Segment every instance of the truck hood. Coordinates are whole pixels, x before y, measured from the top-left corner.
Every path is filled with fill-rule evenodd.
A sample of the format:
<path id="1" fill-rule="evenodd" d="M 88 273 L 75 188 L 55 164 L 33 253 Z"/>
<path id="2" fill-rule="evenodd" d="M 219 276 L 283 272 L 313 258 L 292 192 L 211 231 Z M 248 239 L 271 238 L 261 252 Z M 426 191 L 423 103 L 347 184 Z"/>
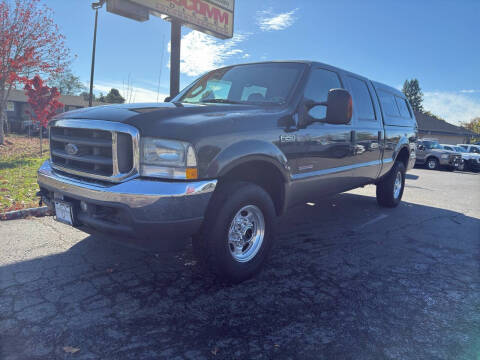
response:
<path id="1" fill-rule="evenodd" d="M 54 120 L 63 119 L 87 119 L 102 120 L 118 122 L 132 123 L 146 121 L 164 121 L 174 119 L 188 119 L 192 122 L 196 122 L 217 117 L 225 117 L 225 112 L 232 113 L 242 113 L 256 111 L 263 109 L 259 106 L 243 105 L 217 104 L 205 104 L 199 105 L 184 103 L 142 103 L 140 104 L 129 104 L 109 105 L 78 109 L 61 114 L 55 117 Z"/>
<path id="2" fill-rule="evenodd" d="M 64 113 L 55 117 L 52 122 L 64 119 L 87 119 L 120 122 L 131 125 L 139 129 L 141 134 L 145 136 L 162 136 L 169 138 L 183 139 L 187 140 L 195 137 L 203 133 L 217 133 L 228 132 L 234 123 L 246 118 L 255 119 L 265 116 L 276 116 L 281 110 L 277 107 L 268 107 L 252 105 L 208 104 L 203 105 L 172 103 L 146 103 L 142 104 L 128 104 L 101 106 L 76 110 Z"/>

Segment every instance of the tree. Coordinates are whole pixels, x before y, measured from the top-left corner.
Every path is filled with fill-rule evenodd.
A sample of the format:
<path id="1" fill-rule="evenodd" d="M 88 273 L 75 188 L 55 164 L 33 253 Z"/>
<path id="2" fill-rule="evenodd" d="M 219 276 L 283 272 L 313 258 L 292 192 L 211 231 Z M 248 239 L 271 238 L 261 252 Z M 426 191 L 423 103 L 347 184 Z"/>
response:
<path id="1" fill-rule="evenodd" d="M 66 70 L 66 71 L 56 74 L 47 82 L 50 87 L 56 87 L 60 93 L 60 94 L 65 95 L 77 95 L 86 89 L 85 85 L 81 82 L 79 77 L 75 76 L 70 70 Z"/>
<path id="2" fill-rule="evenodd" d="M 89 100 L 89 93 L 85 91 L 84 91 L 79 95 L 83 97 L 84 101 L 88 102 Z M 94 94 L 93 96 L 93 101 L 96 101 L 97 100 Z"/>
<path id="3" fill-rule="evenodd" d="M 58 100 L 60 94 L 55 87 L 51 88 L 44 84 L 43 80 L 37 75 L 33 79 L 25 81 L 25 92 L 28 98 L 28 102 L 35 116 L 33 120 L 39 123 L 40 133 L 40 153 L 43 154 L 42 143 L 43 128 L 46 128 L 49 120 L 56 115 L 58 109 L 64 106 Z"/>
<path id="4" fill-rule="evenodd" d="M 121 95 L 118 89 L 112 88 L 109 93 L 105 96 L 104 101 L 104 102 L 112 104 L 121 104 L 125 103 L 125 100 Z M 102 94 L 101 99 L 103 96 Z"/>
<path id="5" fill-rule="evenodd" d="M 476 138 L 471 140 L 473 141 L 480 140 L 480 117 L 475 117 L 475 118 L 468 122 L 464 122 L 460 124 L 463 127 L 479 135 L 475 137 Z"/>
<path id="6" fill-rule="evenodd" d="M 58 26 L 54 23 L 51 10 L 47 7 L 40 4 L 40 0 L 0 0 L 0 136 L 0 145 L 4 142 L 4 124 L 6 120 L 6 103 L 12 88 L 19 84 L 24 83 L 32 74 L 37 74 L 47 78 L 64 70 L 68 63 L 70 54 L 64 43 L 64 36 L 59 33 Z"/>
<path id="7" fill-rule="evenodd" d="M 405 95 L 410 103 L 414 111 L 423 112 L 423 106 L 422 104 L 423 100 L 423 94 L 419 85 L 419 80 L 415 78 L 410 80 L 405 80 L 402 91 Z"/>

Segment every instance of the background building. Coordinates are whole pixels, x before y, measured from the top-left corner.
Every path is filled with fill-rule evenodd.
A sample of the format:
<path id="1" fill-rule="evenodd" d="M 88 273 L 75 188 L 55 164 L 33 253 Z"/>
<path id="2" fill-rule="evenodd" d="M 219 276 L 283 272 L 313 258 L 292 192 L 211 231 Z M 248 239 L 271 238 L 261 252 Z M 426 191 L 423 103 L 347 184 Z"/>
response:
<path id="1" fill-rule="evenodd" d="M 479 136 L 471 131 L 460 126 L 456 126 L 438 118 L 419 112 L 415 112 L 415 115 L 418 125 L 419 138 L 433 138 L 438 139 L 440 143 L 447 144 L 456 144 L 469 143 L 472 137 Z"/>
<path id="2" fill-rule="evenodd" d="M 12 89 L 7 102 L 7 115 L 10 131 L 17 132 L 26 132 L 32 124 L 32 119 L 35 115 L 30 113 L 31 109 L 28 103 L 28 99 L 23 90 Z M 63 95 L 58 99 L 64 106 L 57 111 L 60 113 L 81 108 L 88 107 L 88 101 L 85 100 L 83 96 L 71 96 Z M 104 103 L 98 103 L 98 102 L 93 105 L 100 105 Z"/>

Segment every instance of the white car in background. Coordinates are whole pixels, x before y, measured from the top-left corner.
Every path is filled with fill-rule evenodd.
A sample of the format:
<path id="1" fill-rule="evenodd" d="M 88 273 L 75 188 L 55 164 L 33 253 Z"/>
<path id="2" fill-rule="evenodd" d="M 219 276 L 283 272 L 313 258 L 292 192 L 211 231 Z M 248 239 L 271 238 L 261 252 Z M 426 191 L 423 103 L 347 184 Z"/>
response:
<path id="1" fill-rule="evenodd" d="M 452 145 L 443 145 L 445 149 L 450 150 L 447 148 L 452 148 L 454 151 L 461 152 L 464 166 L 463 169 L 458 170 L 470 170 L 475 172 L 480 171 L 480 145 L 464 144 L 457 144 L 456 146 Z"/>

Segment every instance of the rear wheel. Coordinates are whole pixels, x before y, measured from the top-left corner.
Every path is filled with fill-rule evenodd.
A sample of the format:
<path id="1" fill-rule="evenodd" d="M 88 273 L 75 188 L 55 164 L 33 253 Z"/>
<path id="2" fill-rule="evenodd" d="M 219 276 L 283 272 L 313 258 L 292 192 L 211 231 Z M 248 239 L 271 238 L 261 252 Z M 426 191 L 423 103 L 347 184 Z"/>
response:
<path id="1" fill-rule="evenodd" d="M 267 257 L 273 242 L 274 234 L 275 210 L 273 202 L 268 193 L 256 184 L 244 182 L 233 182 L 221 185 L 216 191 L 209 207 L 201 233 L 193 238 L 193 244 L 195 253 L 206 266 L 218 276 L 228 281 L 239 282 L 246 280 L 259 272 Z"/>
<path id="2" fill-rule="evenodd" d="M 439 166 L 439 162 L 436 158 L 432 157 L 428 159 L 426 163 L 427 168 L 431 170 L 437 170 Z"/>
<path id="3" fill-rule="evenodd" d="M 403 195 L 405 184 L 405 176 L 406 172 L 405 165 L 401 162 L 397 161 L 394 165 L 391 170 L 377 185 L 376 191 L 377 201 L 379 205 L 386 207 L 396 207 L 400 202 Z"/>

